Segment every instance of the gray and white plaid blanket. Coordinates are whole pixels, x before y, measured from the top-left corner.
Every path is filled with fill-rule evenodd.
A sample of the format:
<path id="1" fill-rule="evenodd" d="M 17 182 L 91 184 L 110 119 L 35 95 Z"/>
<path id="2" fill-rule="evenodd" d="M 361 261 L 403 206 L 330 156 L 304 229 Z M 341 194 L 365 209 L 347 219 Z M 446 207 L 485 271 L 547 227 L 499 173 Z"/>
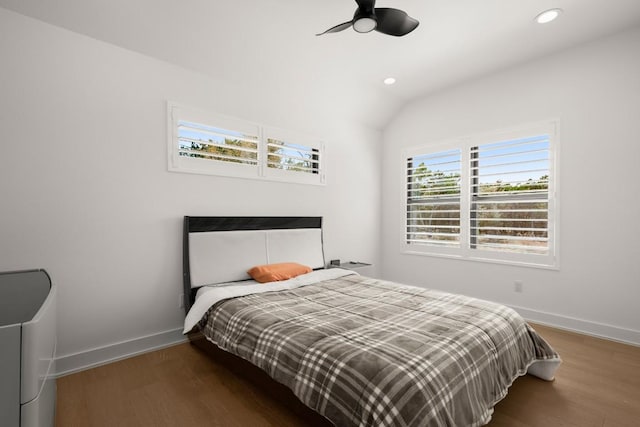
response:
<path id="1" fill-rule="evenodd" d="M 517 377 L 525 374 L 529 366 L 538 360 L 560 360 L 557 354 L 516 312 L 505 306 L 463 296 L 396 284 L 355 275 L 350 275 L 291 290 L 248 295 L 218 302 L 208 311 L 199 323 L 206 337 L 221 348 L 245 359 L 266 371 L 271 377 L 289 387 L 302 402 L 339 426 L 479 426 L 489 422 L 495 404 L 505 396 L 508 388 Z"/>

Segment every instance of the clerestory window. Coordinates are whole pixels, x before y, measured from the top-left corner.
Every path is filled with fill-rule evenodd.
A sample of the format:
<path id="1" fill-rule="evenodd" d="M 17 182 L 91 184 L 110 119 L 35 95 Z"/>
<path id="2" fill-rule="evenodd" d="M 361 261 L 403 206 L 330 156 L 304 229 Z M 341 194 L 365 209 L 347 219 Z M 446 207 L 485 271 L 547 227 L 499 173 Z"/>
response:
<path id="1" fill-rule="evenodd" d="M 168 149 L 168 167 L 169 171 L 216 175 L 241 178 L 262 179 L 296 183 L 321 185 L 325 183 L 324 167 L 324 145 L 320 140 L 287 130 L 272 128 L 243 120 L 195 110 L 168 103 L 169 128 Z"/>

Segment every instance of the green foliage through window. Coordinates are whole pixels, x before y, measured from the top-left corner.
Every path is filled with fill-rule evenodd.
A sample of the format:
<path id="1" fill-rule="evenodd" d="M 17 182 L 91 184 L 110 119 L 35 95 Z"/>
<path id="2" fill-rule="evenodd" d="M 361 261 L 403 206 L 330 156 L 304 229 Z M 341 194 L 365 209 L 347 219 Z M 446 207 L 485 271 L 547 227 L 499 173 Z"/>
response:
<path id="1" fill-rule="evenodd" d="M 179 155 L 181 156 L 214 160 L 245 164 L 256 165 L 258 161 L 258 136 L 245 135 L 235 132 L 194 123 L 180 121 L 178 127 Z"/>

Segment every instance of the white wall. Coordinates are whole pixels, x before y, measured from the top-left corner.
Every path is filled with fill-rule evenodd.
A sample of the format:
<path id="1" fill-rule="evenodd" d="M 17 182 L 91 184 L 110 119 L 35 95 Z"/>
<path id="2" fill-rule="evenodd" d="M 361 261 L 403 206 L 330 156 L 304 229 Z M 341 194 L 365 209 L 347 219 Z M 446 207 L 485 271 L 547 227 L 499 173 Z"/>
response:
<path id="1" fill-rule="evenodd" d="M 380 212 L 380 132 L 354 122 L 350 117 L 334 109 L 331 97 L 315 97 L 306 92 L 277 92 L 254 81 L 238 87 L 0 9 L 0 256 L 0 271 L 45 267 L 59 287 L 58 346 L 59 373 L 179 339 L 184 313 L 177 305 L 182 286 L 181 241 L 183 215 L 320 215 L 325 217 L 325 255 L 329 258 L 355 259 L 378 263 Z M 167 172 L 166 100 L 318 136 L 326 141 L 328 185 L 320 187 Z"/>
<path id="2" fill-rule="evenodd" d="M 417 101 L 405 107 L 385 130 L 383 140 L 383 274 L 385 278 L 481 297 L 519 307 L 525 317 L 569 328 L 640 344 L 640 315 L 637 308 L 640 297 L 640 201 L 637 185 L 640 153 L 640 28 L 629 31 L 473 81 Z M 560 181 L 560 271 L 555 271 L 401 254 L 404 180 L 400 152 L 403 147 L 435 143 L 441 140 L 530 123 L 551 118 L 559 118 L 561 122 L 559 173 Z M 514 293 L 514 280 L 523 280 L 524 293 Z"/>

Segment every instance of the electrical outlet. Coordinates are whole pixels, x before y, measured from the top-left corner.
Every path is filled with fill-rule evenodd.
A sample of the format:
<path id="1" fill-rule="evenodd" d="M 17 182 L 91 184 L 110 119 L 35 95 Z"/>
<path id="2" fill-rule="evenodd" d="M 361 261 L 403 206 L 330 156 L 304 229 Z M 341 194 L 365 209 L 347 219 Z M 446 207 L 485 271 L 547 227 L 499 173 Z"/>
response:
<path id="1" fill-rule="evenodd" d="M 184 308 L 184 294 L 180 293 L 178 299 L 178 307 L 180 308 Z"/>
<path id="2" fill-rule="evenodd" d="M 518 280 L 514 281 L 514 291 L 518 293 L 522 293 L 523 291 L 523 283 L 521 280 Z"/>

